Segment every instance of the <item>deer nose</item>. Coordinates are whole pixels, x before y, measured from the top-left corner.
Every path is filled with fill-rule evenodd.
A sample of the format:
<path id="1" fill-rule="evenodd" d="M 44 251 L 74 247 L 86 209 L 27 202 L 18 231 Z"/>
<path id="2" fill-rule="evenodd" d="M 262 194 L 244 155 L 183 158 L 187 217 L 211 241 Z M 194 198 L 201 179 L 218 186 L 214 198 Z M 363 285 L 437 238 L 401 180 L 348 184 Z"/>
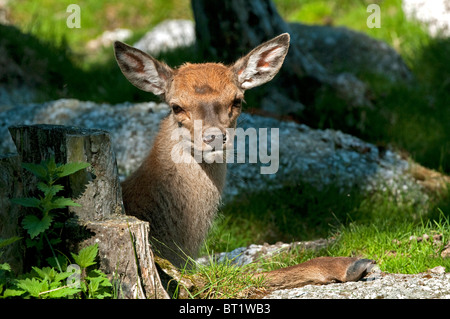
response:
<path id="1" fill-rule="evenodd" d="M 220 133 L 216 133 L 214 134 L 209 134 L 204 136 L 203 138 L 203 142 L 206 144 L 218 143 L 222 142 L 224 145 L 226 142 L 227 138 L 225 134 Z"/>

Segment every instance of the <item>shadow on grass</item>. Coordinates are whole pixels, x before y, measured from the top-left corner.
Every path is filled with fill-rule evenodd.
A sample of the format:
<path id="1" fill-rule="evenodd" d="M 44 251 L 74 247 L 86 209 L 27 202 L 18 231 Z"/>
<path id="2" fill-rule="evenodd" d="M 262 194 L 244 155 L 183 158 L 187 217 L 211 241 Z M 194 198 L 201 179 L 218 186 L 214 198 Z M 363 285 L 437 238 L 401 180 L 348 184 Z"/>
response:
<path id="1" fill-rule="evenodd" d="M 103 62 L 90 67 L 83 66 L 83 58 L 74 54 L 63 39 L 57 44 L 42 40 L 31 34 L 24 33 L 14 26 L 0 25 L 0 49 L 2 53 L 0 77 L 0 85 L 12 89 L 22 86 L 37 91 L 38 101 L 46 101 L 61 98 L 73 98 L 98 102 L 117 103 L 127 101 L 145 101 L 156 99 L 153 95 L 139 90 L 131 85 L 123 76 L 115 61 L 112 48 L 104 53 L 107 57 Z"/>
<path id="2" fill-rule="evenodd" d="M 242 194 L 239 198 L 224 206 L 207 242 L 208 249 L 217 252 L 227 251 L 252 244 L 274 243 L 278 241 L 288 242 L 313 240 L 333 236 L 337 236 L 344 230 L 355 225 L 372 225 L 380 229 L 388 229 L 392 231 L 406 232 L 406 229 L 429 223 L 433 224 L 444 218 L 450 218 L 450 191 L 445 194 L 437 195 L 424 202 L 419 201 L 412 203 L 408 200 L 401 197 L 395 198 L 388 192 L 362 193 L 355 188 L 344 193 L 336 187 L 330 186 L 323 190 L 319 190 L 305 184 L 287 185 L 279 189 L 249 194 Z"/>

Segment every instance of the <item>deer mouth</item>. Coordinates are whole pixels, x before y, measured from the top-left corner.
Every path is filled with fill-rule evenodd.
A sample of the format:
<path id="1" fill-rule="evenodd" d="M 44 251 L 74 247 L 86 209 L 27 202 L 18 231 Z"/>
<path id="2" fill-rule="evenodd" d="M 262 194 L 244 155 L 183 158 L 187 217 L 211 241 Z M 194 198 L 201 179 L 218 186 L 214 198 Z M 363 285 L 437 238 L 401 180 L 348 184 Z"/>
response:
<path id="1" fill-rule="evenodd" d="M 217 150 L 212 149 L 214 150 L 209 150 L 203 151 L 203 156 L 202 156 L 206 163 L 210 163 L 214 162 L 219 163 L 223 163 L 225 160 L 225 153 L 223 149 Z"/>

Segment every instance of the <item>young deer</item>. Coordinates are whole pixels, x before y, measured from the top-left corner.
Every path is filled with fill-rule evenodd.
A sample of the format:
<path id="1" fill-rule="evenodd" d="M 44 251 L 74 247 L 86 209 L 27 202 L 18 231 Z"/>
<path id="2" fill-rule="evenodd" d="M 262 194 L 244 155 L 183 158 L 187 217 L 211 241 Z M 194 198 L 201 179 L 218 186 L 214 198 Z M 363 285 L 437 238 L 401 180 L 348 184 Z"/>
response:
<path id="1" fill-rule="evenodd" d="M 120 68 L 127 79 L 139 89 L 158 95 L 171 107 L 171 112 L 162 121 L 151 152 L 138 169 L 126 180 L 122 183 L 123 197 L 126 213 L 150 222 L 152 236 L 156 239 L 152 243 L 157 253 L 179 267 L 185 264 L 186 256 L 196 257 L 199 249 L 206 237 L 219 205 L 226 175 L 226 164 L 224 160 L 225 152 L 233 145 L 233 138 L 227 129 L 236 128 L 236 122 L 240 113 L 245 90 L 261 85 L 271 80 L 279 72 L 289 47 L 289 34 L 285 33 L 259 46 L 230 66 L 217 63 L 186 64 L 174 69 L 139 50 L 120 42 L 115 42 L 115 55 Z M 191 150 L 188 154 L 192 160 L 196 151 L 201 151 L 202 158 L 188 161 L 174 161 L 173 151 L 180 141 L 173 138 L 173 133 L 181 129 L 185 131 L 184 138 Z M 355 259 L 344 262 L 340 259 L 333 263 L 322 262 L 335 280 L 345 281 L 347 270 L 355 265 Z M 285 271 L 297 274 L 310 273 L 309 277 L 322 280 L 323 275 L 313 275 L 320 272 L 320 263 Z M 195 121 L 200 121 L 202 128 L 201 134 L 195 133 L 194 127 Z M 358 275 L 362 275 L 367 267 L 358 266 Z M 271 279 L 275 286 L 278 281 Z M 307 282 L 311 279 L 299 279 Z"/>

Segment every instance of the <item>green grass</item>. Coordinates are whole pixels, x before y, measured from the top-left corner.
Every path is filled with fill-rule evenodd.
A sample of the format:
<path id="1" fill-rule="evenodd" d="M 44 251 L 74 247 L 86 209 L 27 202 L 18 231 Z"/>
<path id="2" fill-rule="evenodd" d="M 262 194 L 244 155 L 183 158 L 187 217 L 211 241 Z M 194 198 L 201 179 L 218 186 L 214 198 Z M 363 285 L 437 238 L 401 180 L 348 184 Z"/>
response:
<path id="1" fill-rule="evenodd" d="M 356 256 L 376 260 L 382 270 L 389 272 L 412 273 L 422 272 L 439 265 L 443 266 L 450 271 L 450 259 L 440 257 L 440 253 L 450 239 L 450 193 L 440 195 L 422 203 L 418 198 L 415 204 L 401 196 L 395 200 L 388 192 L 377 192 L 373 194 L 360 194 L 356 191 L 342 193 L 332 188 L 320 192 L 304 185 L 287 186 L 279 190 L 248 195 L 243 199 L 226 205 L 222 211 L 223 217 L 219 219 L 205 246 L 208 251 L 222 252 L 255 243 L 260 244 L 267 243 L 313 240 L 321 237 L 336 238 L 335 242 L 325 250 L 314 252 L 295 251 L 282 255 L 265 263 L 264 269 L 269 270 L 296 264 L 317 256 Z M 441 235 L 440 241 L 410 241 L 411 236 L 419 237 L 423 235 Z M 295 196 L 301 190 L 302 196 Z"/>
<path id="2" fill-rule="evenodd" d="M 139 101 L 158 100 L 154 95 L 139 90 L 130 84 L 122 75 L 114 59 L 112 47 L 103 48 L 93 54 L 86 47 L 87 42 L 101 35 L 104 31 L 119 28 L 127 28 L 132 30 L 134 35 L 127 42 L 132 44 L 158 23 L 166 19 L 192 18 L 189 0 L 180 1 L 176 0 L 159 1 L 155 0 L 125 2 L 116 0 L 112 1 L 92 1 L 84 0 L 76 2 L 81 8 L 81 28 L 67 28 L 66 21 L 70 14 L 66 12 L 67 6 L 74 2 L 67 0 L 19 0 L 10 2 L 11 16 L 14 27 L 0 25 L 0 47 L 12 48 L 7 52 L 13 52 L 18 49 L 17 53 L 13 58 L 16 64 L 38 80 L 20 79 L 20 81 L 39 91 L 38 101 L 43 101 L 61 98 L 73 98 L 98 102 L 117 103 L 128 101 Z M 176 53 L 169 53 L 168 61 L 179 62 L 184 60 Z M 5 72 L 9 78 L 4 79 L 0 75 L 0 83 L 12 84 L 11 74 L 14 70 Z M 25 51 L 24 55 L 19 52 Z"/>
<path id="3" fill-rule="evenodd" d="M 134 38 L 137 39 L 158 23 L 168 18 L 192 18 L 189 0 L 170 0 L 158 1 L 152 0 L 123 2 L 118 0 L 102 1 L 79 0 L 75 2 L 70 0 L 16 0 L 10 1 L 11 17 L 15 25 L 19 26 L 25 31 L 37 36 L 42 39 L 49 40 L 53 42 L 65 39 L 73 50 L 80 53 L 84 53 L 86 43 L 100 35 L 106 30 L 112 30 L 116 28 L 127 28 L 132 30 L 135 34 Z M 71 12 L 66 12 L 68 6 L 75 3 L 80 7 L 80 28 L 68 28 L 65 23 Z"/>
<path id="4" fill-rule="evenodd" d="M 189 297 L 194 299 L 198 298 L 205 299 L 224 299 L 247 298 L 259 290 L 264 287 L 264 278 L 254 276 L 254 273 L 251 267 L 237 267 L 229 260 L 219 263 L 211 258 L 208 264 L 204 265 L 199 265 L 193 270 L 187 272 L 190 274 L 192 273 L 196 276 L 202 278 L 203 285 L 197 290 L 191 293 Z"/>

